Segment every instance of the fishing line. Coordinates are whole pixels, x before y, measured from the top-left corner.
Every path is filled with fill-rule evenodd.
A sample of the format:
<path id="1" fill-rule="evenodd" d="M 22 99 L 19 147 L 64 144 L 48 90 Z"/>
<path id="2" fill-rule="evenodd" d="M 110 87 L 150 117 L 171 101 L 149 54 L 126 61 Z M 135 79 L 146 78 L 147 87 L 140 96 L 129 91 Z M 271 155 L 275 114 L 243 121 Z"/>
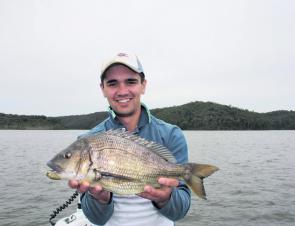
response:
<path id="1" fill-rule="evenodd" d="M 70 205 L 78 195 L 78 191 L 75 191 L 71 197 L 62 205 L 52 212 L 52 214 L 50 214 L 49 222 L 50 222 L 52 226 L 54 226 L 56 223 L 52 221 L 59 213 Z"/>

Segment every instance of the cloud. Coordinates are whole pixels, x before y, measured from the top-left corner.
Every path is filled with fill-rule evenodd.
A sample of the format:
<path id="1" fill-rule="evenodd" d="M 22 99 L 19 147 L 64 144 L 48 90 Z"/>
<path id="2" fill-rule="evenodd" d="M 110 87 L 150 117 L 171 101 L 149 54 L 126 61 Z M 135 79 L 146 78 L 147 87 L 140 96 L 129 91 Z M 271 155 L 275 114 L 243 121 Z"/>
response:
<path id="1" fill-rule="evenodd" d="M 261 112 L 279 109 L 295 109 L 293 98 L 295 93 L 291 86 L 294 82 L 295 37 L 294 26 L 295 16 L 294 11 L 295 5 L 293 1 L 209 1 L 143 1 L 139 3 L 133 0 L 119 1 L 38 1 L 30 0 L 26 1 L 0 1 L 0 28 L 0 111 L 4 113 L 58 115 L 79 114 L 105 110 L 107 103 L 100 94 L 98 76 L 101 62 L 106 56 L 123 51 L 135 52 L 141 59 L 147 75 L 148 89 L 143 99 L 152 108 L 183 104 L 190 101 L 212 101 Z"/>

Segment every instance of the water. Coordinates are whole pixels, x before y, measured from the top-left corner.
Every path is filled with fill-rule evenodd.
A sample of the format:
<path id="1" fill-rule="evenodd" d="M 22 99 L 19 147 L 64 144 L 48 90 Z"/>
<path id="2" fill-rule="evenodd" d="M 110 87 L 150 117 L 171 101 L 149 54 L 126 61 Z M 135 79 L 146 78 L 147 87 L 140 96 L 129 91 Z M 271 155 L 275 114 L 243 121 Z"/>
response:
<path id="1" fill-rule="evenodd" d="M 178 226 L 195 225 L 230 225 L 295 225 L 295 219 L 295 131 L 184 131 L 190 150 L 190 160 L 202 163 L 211 163 L 218 166 L 220 170 L 205 180 L 205 184 L 208 200 L 204 201 L 193 196 L 191 208 L 186 218 L 177 223 Z M 49 225 L 48 221 L 50 212 L 64 202 L 74 191 L 68 188 L 65 181 L 52 181 L 45 177 L 46 163 L 54 154 L 74 141 L 83 131 L 17 131 L 1 130 L 0 135 L 0 225 L 6 226 L 13 225 Z M 64 217 L 77 210 L 75 203 L 63 212 L 59 217 Z"/>

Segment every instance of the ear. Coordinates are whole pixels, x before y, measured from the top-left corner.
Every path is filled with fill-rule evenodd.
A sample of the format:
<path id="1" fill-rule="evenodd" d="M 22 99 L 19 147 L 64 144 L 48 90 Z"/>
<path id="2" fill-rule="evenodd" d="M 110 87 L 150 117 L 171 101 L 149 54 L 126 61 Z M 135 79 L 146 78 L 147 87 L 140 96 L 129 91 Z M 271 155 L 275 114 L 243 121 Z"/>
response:
<path id="1" fill-rule="evenodd" d="M 105 98 L 106 96 L 103 83 L 100 83 L 100 87 L 102 92 L 104 96 Z"/>
<path id="2" fill-rule="evenodd" d="M 147 80 L 144 80 L 141 85 L 142 85 L 142 89 L 141 93 L 142 95 L 145 94 L 146 84 L 147 84 Z"/>

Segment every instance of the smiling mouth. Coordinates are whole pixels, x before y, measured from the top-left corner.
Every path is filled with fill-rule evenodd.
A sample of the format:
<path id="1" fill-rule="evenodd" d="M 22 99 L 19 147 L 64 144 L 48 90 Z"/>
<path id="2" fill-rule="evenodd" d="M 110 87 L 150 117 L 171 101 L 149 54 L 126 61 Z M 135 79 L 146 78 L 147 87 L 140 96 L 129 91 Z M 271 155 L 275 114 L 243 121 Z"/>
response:
<path id="1" fill-rule="evenodd" d="M 132 99 L 129 98 L 127 99 L 123 99 L 117 100 L 117 102 L 122 103 L 126 103 L 130 101 Z"/>

